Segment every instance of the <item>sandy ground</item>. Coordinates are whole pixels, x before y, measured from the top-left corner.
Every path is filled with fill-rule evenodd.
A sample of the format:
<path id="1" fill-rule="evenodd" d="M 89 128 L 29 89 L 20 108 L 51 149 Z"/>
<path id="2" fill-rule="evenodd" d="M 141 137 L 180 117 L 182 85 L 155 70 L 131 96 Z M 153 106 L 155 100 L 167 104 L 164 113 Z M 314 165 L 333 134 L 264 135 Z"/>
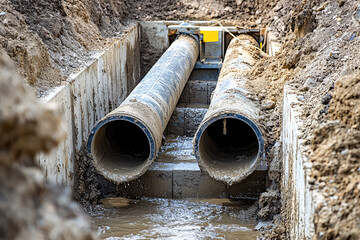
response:
<path id="1" fill-rule="evenodd" d="M 0 0 L 1 9 L 5 14 L 0 16 L 0 51 L 11 58 L 16 64 L 17 70 L 35 90 L 40 95 L 51 87 L 66 83 L 67 76 L 91 60 L 93 53 L 106 47 L 111 37 L 119 35 L 130 20 L 185 19 L 197 19 L 244 20 L 243 27 L 252 27 L 267 26 L 283 42 L 283 48 L 276 57 L 263 57 L 248 74 L 250 87 L 257 96 L 256 102 L 262 109 L 264 114 L 260 119 L 266 133 L 267 143 L 267 156 L 270 164 L 268 191 L 263 194 L 259 201 L 260 210 L 258 214 L 258 218 L 274 220 L 276 228 L 265 233 L 264 237 L 268 239 L 287 239 L 286 210 L 281 210 L 280 180 L 281 176 L 280 141 L 283 85 L 289 84 L 296 89 L 303 113 L 302 117 L 305 122 L 302 132 L 306 143 L 306 153 L 312 162 L 312 186 L 324 195 L 324 203 L 315 211 L 316 239 L 359 239 L 360 221 L 360 151 L 360 108 L 360 69 L 360 1 L 341 0 L 335 1 L 316 0 L 312 1 L 248 1 L 244 0 L 224 1 L 207 0 L 203 1 L 114 1 L 110 0 L 70 1 L 36 1 Z M 13 150 L 5 158 L 9 161 L 16 159 L 23 150 L 23 144 Z M 98 199 L 99 194 L 95 189 L 84 197 Z M 93 172 L 84 170 L 85 174 L 93 177 Z M 41 144 L 36 149 L 41 150 Z M 90 181 L 97 182 L 92 177 Z M 9 117 L 0 115 L 4 119 Z"/>

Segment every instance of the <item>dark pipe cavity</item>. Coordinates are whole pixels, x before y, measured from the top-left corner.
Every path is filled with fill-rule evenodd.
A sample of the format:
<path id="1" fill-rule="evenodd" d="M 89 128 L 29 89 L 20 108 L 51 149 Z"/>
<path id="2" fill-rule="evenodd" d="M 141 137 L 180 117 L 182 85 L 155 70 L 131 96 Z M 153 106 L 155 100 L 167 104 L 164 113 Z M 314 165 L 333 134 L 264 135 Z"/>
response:
<path id="1" fill-rule="evenodd" d="M 94 139 L 94 148 L 93 153 L 95 157 L 101 159 L 100 163 L 102 167 L 111 170 L 116 169 L 119 174 L 125 174 L 129 171 L 132 171 L 145 162 L 150 157 L 150 148 L 149 141 L 144 131 L 140 127 L 135 124 L 125 120 L 118 120 L 116 121 L 112 121 L 107 124 L 102 126 L 97 132 L 97 135 Z"/>
<path id="2" fill-rule="evenodd" d="M 259 151 L 259 144 L 257 136 L 253 129 L 245 122 L 239 119 L 226 117 L 227 118 L 221 118 L 208 125 L 201 135 L 199 143 L 199 153 L 205 164 L 209 165 L 211 169 L 230 171 L 236 169 L 248 168 L 256 162 Z"/>

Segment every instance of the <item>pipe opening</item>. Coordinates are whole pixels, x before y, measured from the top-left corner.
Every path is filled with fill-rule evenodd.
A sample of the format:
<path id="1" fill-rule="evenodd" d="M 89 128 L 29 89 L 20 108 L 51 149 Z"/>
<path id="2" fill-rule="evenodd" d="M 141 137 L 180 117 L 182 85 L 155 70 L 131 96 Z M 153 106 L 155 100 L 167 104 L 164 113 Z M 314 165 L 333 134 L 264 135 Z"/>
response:
<path id="1" fill-rule="evenodd" d="M 260 148 L 256 133 L 254 131 L 249 125 L 240 119 L 232 118 L 222 118 L 212 123 L 205 129 L 200 138 L 199 145 L 199 151 L 200 157 L 208 169 L 216 171 L 220 170 L 233 172 L 235 170 L 246 172 L 257 160 Z"/>
<path id="2" fill-rule="evenodd" d="M 129 174 L 143 164 L 150 156 L 150 144 L 147 136 L 143 130 L 137 125 L 131 122 L 124 120 L 117 120 L 115 121 L 111 121 L 101 127 L 96 133 L 93 140 L 93 148 L 92 153 L 98 166 L 106 171 L 110 171 L 117 174 Z"/>

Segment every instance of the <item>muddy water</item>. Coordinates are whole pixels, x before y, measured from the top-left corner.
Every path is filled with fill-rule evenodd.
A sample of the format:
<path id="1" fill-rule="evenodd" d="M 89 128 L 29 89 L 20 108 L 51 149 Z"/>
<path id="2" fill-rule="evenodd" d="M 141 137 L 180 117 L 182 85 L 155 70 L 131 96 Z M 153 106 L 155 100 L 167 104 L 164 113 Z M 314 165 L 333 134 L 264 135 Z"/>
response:
<path id="1" fill-rule="evenodd" d="M 242 202 L 233 202 L 226 199 L 190 200 L 152 199 L 147 198 L 139 200 L 130 200 L 122 198 L 109 198 L 103 200 L 101 205 L 98 205 L 91 214 L 93 226 L 97 232 L 101 239 L 113 240 L 124 239 L 230 239 L 241 239 L 245 240 L 256 239 L 258 232 L 254 230 L 256 222 L 248 218 L 245 208 L 250 207 Z"/>
<path id="2" fill-rule="evenodd" d="M 193 154 L 193 150 L 192 137 L 181 136 L 173 135 L 169 135 L 164 139 L 166 139 L 162 146 L 161 147 L 158 157 L 156 159 L 157 162 L 177 163 L 182 162 L 196 162 L 196 158 Z"/>

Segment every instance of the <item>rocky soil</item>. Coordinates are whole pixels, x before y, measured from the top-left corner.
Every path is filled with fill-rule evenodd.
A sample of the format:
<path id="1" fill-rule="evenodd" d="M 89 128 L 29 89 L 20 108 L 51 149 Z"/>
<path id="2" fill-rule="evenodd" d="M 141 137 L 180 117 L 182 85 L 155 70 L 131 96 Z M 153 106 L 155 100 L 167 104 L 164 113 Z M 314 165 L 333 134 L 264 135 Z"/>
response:
<path id="1" fill-rule="evenodd" d="M 316 239 L 360 239 L 359 210 L 360 170 L 359 139 L 359 117 L 360 95 L 359 86 L 360 38 L 360 1 L 314 1 L 308 2 L 280 1 L 270 14 L 274 16 L 269 28 L 279 37 L 282 37 L 283 47 L 277 56 L 263 59 L 249 74 L 253 81 L 249 83 L 258 93 L 265 113 L 264 122 L 269 141 L 278 139 L 281 129 L 282 90 L 285 84 L 293 86 L 296 90 L 302 111 L 301 117 L 304 122 L 304 126 L 301 130 L 306 141 L 306 154 L 313 164 L 311 171 L 313 188 L 321 193 L 324 197 L 323 202 L 315 212 Z M 282 209 L 282 221 L 275 216 L 276 227 L 272 231 L 265 234 L 265 239 L 287 239 L 287 231 L 289 225 L 286 221 L 286 209 Z M 264 193 L 266 198 L 270 193 Z M 271 197 L 269 204 L 273 203 Z"/>

